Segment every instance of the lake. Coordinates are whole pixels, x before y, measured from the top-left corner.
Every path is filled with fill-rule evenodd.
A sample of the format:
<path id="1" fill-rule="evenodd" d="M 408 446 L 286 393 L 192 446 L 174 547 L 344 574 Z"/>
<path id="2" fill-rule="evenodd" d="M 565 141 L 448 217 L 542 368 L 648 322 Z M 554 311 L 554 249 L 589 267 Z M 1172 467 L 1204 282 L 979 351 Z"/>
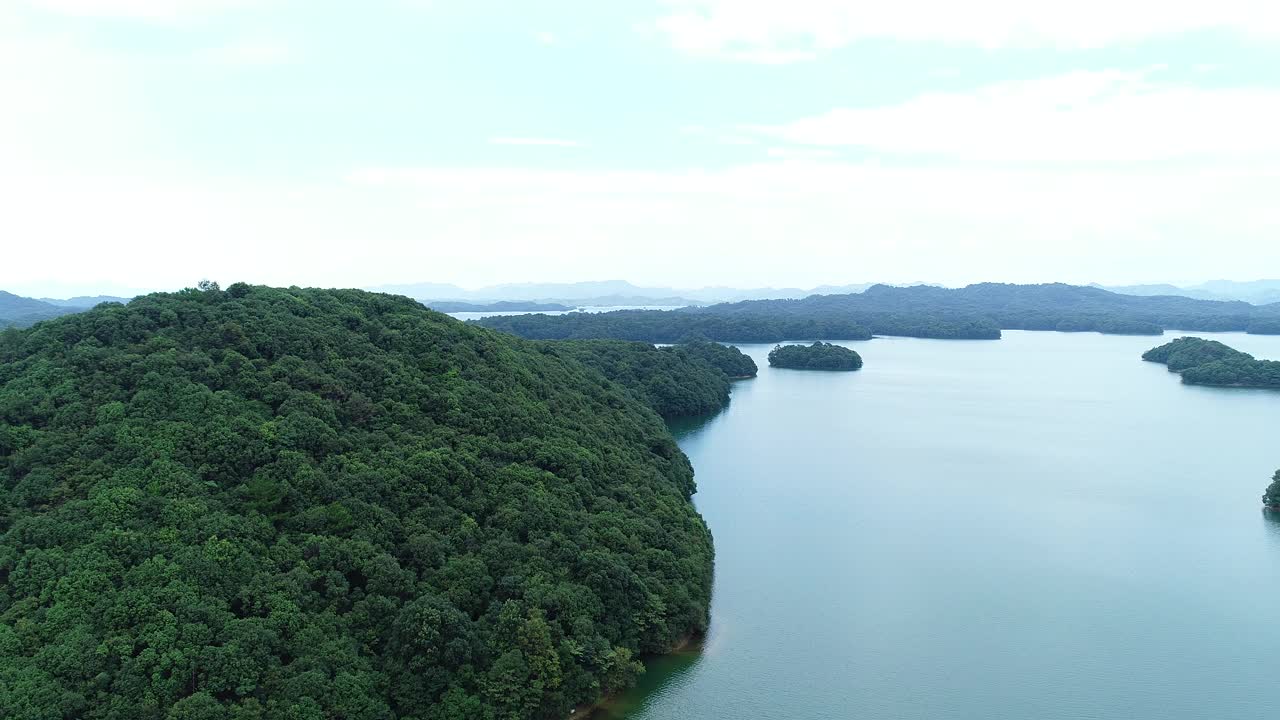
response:
<path id="1" fill-rule="evenodd" d="M 1007 331 L 1002 341 L 937 341 L 901 338 L 845 343 L 863 355 L 867 366 L 854 374 L 768 369 L 766 345 L 741 346 L 761 367 L 759 378 L 736 383 L 730 408 L 708 420 L 674 427 L 698 474 L 697 504 L 715 535 L 717 554 L 712 626 L 702 651 L 656 660 L 639 688 L 599 717 L 643 720 L 1036 718 L 1085 720 L 1275 718 L 1280 664 L 1280 524 L 1262 515 L 1259 496 L 1280 464 L 1280 392 L 1187 387 L 1162 366 L 1140 361 L 1141 352 L 1184 333 L 1157 338 Z M 1262 358 L 1280 358 L 1280 338 L 1199 332 Z"/>

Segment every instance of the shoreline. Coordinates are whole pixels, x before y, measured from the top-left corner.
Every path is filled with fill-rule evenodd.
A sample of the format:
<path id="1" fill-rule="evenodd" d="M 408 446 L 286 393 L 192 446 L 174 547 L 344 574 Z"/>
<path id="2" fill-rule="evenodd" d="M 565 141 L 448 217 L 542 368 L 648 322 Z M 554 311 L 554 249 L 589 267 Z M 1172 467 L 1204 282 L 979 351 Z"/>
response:
<path id="1" fill-rule="evenodd" d="M 634 686 L 620 691 L 608 693 L 593 703 L 576 708 L 567 716 L 567 720 L 588 720 L 598 712 L 607 709 L 615 703 L 619 697 L 634 689 Z M 658 658 L 701 650 L 701 643 L 705 637 L 705 633 L 695 633 L 691 632 L 682 637 L 671 649 L 664 653 L 646 656 L 640 660 L 645 665 L 647 673 L 649 661 Z"/>

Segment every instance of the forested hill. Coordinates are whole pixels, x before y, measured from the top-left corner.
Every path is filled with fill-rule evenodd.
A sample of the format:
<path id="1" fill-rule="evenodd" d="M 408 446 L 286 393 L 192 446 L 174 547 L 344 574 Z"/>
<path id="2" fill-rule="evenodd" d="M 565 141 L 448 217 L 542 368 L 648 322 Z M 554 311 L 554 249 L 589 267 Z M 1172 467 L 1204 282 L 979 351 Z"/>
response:
<path id="1" fill-rule="evenodd" d="M 811 317 L 765 312 L 758 314 L 739 313 L 734 316 L 658 310 L 623 310 L 600 313 L 572 313 L 555 316 L 536 314 L 487 317 L 471 322 L 529 339 L 561 340 L 574 339 L 610 339 L 640 341 L 651 343 L 678 343 L 692 337 L 725 342 L 774 342 L 790 339 L 833 339 L 850 340 L 871 339 L 871 332 L 866 326 L 846 317 Z"/>
<path id="2" fill-rule="evenodd" d="M 719 411 L 729 402 L 730 380 L 727 374 L 703 359 L 691 355 L 681 346 L 658 348 L 648 343 L 608 340 L 578 340 L 574 341 L 544 341 L 545 345 L 558 355 L 571 358 L 601 372 L 605 377 L 626 387 L 661 416 L 671 418 L 700 415 Z"/>
<path id="3" fill-rule="evenodd" d="M 768 314 L 822 318 L 842 317 L 864 324 L 877 334 L 905 334 L 897 326 L 909 327 L 931 317 L 950 322 L 964 318 L 992 322 L 1002 329 L 1089 331 L 1122 334 L 1157 334 L 1166 329 L 1210 331 L 1244 331 L 1262 334 L 1280 333 L 1280 304 L 1257 306 L 1242 302 L 1223 302 L 1168 296 L 1145 297 L 1122 295 L 1095 288 L 1061 284 L 1023 285 L 984 283 L 957 289 L 922 286 L 906 287 L 874 286 L 861 294 L 819 295 L 797 300 L 773 300 L 749 301 L 684 311 L 725 315 L 751 315 Z"/>
<path id="4" fill-rule="evenodd" d="M 0 334 L 0 718 L 250 719 L 558 718 L 633 679 L 639 654 L 664 651 L 707 624 L 712 562 L 710 534 L 689 499 L 694 487 L 691 467 L 658 417 L 623 388 L 551 348 L 465 325 L 404 298 L 359 292 L 234 286 L 139 298 Z"/>
<path id="5" fill-rule="evenodd" d="M 701 333 L 716 341 L 773 342 L 784 340 L 856 340 L 872 334 L 951 339 L 997 339 L 1002 329 L 1088 331 L 1116 334 L 1159 335 L 1166 329 L 1210 331 L 1244 331 L 1260 334 L 1280 334 L 1280 304 L 1257 306 L 1242 302 L 1224 302 L 1169 296 L 1125 296 L 1097 288 L 1059 284 L 1017 285 L 986 283 L 955 289 L 926 286 L 900 287 L 877 285 L 859 294 L 812 295 L 802 299 L 754 300 L 669 311 L 639 311 L 557 316 L 532 315 L 486 318 L 479 323 L 525 337 L 549 339 L 584 338 L 613 338 L 673 343 L 689 333 Z"/>

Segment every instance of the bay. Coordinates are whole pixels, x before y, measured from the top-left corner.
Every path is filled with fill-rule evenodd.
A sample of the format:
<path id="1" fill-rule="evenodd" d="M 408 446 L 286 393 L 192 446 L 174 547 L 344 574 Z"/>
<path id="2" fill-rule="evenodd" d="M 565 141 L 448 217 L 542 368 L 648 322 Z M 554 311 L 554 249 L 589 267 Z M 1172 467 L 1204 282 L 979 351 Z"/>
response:
<path id="1" fill-rule="evenodd" d="M 1280 392 L 1185 387 L 1161 365 L 1141 362 L 1140 353 L 1179 334 L 1161 338 L 1007 331 L 1001 341 L 938 341 L 892 337 L 849 343 L 867 362 L 856 374 L 768 369 L 766 345 L 741 346 L 762 367 L 759 378 L 736 383 L 729 408 L 712 418 L 672 427 L 698 472 L 697 504 L 715 534 L 717 554 L 712 626 L 702 651 L 655 660 L 641 685 L 597 716 L 646 720 L 877 718 L 1121 719 L 1274 717 L 1280 626 L 1271 616 L 1280 593 L 1280 526 L 1260 511 L 1260 494 L 1280 462 Z M 1280 358 L 1280 337 L 1198 333 L 1264 358 Z"/>

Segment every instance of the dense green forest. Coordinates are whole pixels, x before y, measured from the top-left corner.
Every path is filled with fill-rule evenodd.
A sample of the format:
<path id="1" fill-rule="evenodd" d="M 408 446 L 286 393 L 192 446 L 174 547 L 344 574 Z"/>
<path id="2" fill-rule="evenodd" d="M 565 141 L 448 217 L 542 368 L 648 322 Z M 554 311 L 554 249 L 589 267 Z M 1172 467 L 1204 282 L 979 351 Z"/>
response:
<path id="1" fill-rule="evenodd" d="M 691 337 L 724 342 L 774 342 L 790 339 L 829 339 L 852 340 L 870 339 L 871 333 L 866 327 L 848 319 L 781 316 L 775 315 L 736 315 L 732 317 L 676 311 L 648 310 L 624 310 L 602 313 L 573 313 L 556 316 L 538 314 L 488 317 L 472 322 L 530 339 L 564 340 L 569 339 L 614 339 L 661 343 L 677 343 Z"/>
<path id="2" fill-rule="evenodd" d="M 859 370 L 863 364 L 860 355 L 854 351 L 844 347 L 821 342 L 816 342 L 811 345 L 781 345 L 774 348 L 768 355 L 768 361 L 771 366 L 781 368 L 819 370 Z"/>
<path id="3" fill-rule="evenodd" d="M 1272 481 L 1264 493 L 1263 500 L 1264 505 L 1270 509 L 1280 511 L 1280 470 L 1277 470 L 1272 479 Z"/>
<path id="4" fill-rule="evenodd" d="M 680 351 L 704 361 L 719 369 L 731 379 L 740 379 L 754 377 L 758 374 L 757 365 L 751 357 L 743 353 L 736 347 L 708 341 L 694 339 L 682 343 L 677 347 Z"/>
<path id="5" fill-rule="evenodd" d="M 730 378 L 725 372 L 678 346 L 659 348 L 647 343 L 611 340 L 577 340 L 573 341 L 544 341 L 559 356 L 571 358 L 602 373 L 605 377 L 626 387 L 661 416 L 668 418 L 700 415 L 718 411 L 728 403 L 730 394 Z"/>
<path id="6" fill-rule="evenodd" d="M 1182 337 L 1143 353 L 1142 360 L 1165 364 L 1171 372 L 1181 372 L 1189 368 L 1218 360 L 1251 357 L 1220 342 L 1194 337 Z"/>
<path id="7" fill-rule="evenodd" d="M 260 719 L 434 720 L 556 718 L 634 680 L 640 654 L 666 651 L 707 626 L 712 564 L 711 536 L 692 504 L 693 470 L 658 416 L 623 388 L 556 348 L 465 325 L 405 298 L 345 290 L 276 289 L 238 285 L 148 296 L 0 334 L 0 717 L 19 719 L 241 720 Z"/>
<path id="8" fill-rule="evenodd" d="M 1181 373 L 1182 382 L 1187 384 L 1229 387 L 1280 389 L 1280 361 L 1258 360 L 1251 355 L 1238 351 L 1219 342 L 1192 337 L 1184 337 L 1151 350 L 1143 355 L 1144 360 L 1166 364 L 1170 371 Z"/>

